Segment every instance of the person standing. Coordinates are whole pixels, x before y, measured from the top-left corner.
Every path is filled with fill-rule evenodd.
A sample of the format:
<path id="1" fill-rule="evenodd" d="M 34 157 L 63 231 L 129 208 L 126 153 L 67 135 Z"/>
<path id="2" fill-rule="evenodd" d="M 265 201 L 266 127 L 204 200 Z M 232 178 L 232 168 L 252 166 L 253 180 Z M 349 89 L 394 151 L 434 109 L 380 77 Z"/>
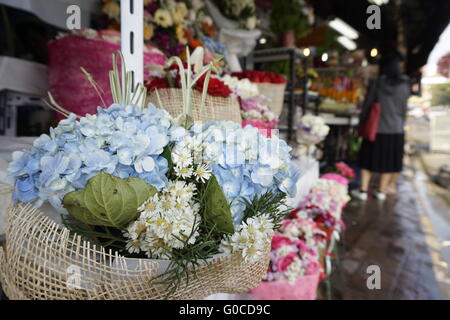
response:
<path id="1" fill-rule="evenodd" d="M 387 193 L 392 193 L 395 186 L 398 173 L 401 172 L 403 166 L 404 146 L 405 140 L 404 129 L 407 111 L 407 102 L 410 95 L 410 86 L 409 79 L 406 75 L 402 73 L 403 57 L 398 53 L 392 53 L 380 59 L 380 76 L 372 82 L 367 93 L 361 111 L 360 122 L 361 124 L 368 114 L 372 103 L 376 101 L 380 102 L 381 110 L 377 134 L 375 140 L 371 141 L 364 139 L 359 154 L 359 165 L 361 169 L 361 180 L 360 189 L 352 192 L 353 196 L 361 200 L 367 200 L 370 181 L 373 173 L 380 173 L 379 189 L 373 191 L 374 196 L 380 200 L 384 200 Z"/>

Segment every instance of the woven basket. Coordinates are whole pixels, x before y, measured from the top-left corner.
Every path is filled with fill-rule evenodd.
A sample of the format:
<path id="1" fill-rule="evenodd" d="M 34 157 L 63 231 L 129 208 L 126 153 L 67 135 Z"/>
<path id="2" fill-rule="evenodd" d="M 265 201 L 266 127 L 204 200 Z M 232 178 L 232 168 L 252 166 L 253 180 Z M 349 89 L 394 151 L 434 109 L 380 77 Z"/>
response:
<path id="1" fill-rule="evenodd" d="M 112 54 L 120 49 L 120 45 L 108 41 L 93 39 L 89 39 L 76 35 L 71 35 L 63 38 L 49 42 L 49 64 L 48 68 L 49 76 L 49 84 L 50 90 L 57 102 L 66 109 L 81 116 L 97 113 L 97 107 L 102 105 L 101 99 L 88 80 L 85 75 L 81 72 L 80 67 L 84 67 L 92 76 L 103 93 L 103 98 L 107 106 L 113 102 L 110 87 L 109 71 L 112 70 Z M 154 64 L 159 65 L 164 65 L 166 61 L 166 57 L 161 53 L 154 50 L 154 52 L 144 52 L 144 65 L 146 66 Z M 149 77 L 147 72 L 144 76 L 146 81 Z M 61 115 L 57 114 L 58 120 L 62 119 Z"/>
<path id="2" fill-rule="evenodd" d="M 201 94 L 193 89 L 192 94 L 192 114 L 194 121 L 221 120 L 230 120 L 239 123 L 241 123 L 240 105 L 236 97 L 218 97 L 207 95 L 203 112 L 201 112 Z M 158 107 L 166 110 L 174 117 L 175 117 L 183 113 L 182 90 L 175 88 L 168 89 L 158 89 L 158 93 L 161 100 L 162 106 L 160 106 L 156 93 L 154 90 L 148 95 L 148 102 L 152 103 Z"/>
<path id="3" fill-rule="evenodd" d="M 255 83 L 258 87 L 260 93 L 264 95 L 269 100 L 267 104 L 271 111 L 278 117 L 280 116 L 283 108 L 284 102 L 284 95 L 286 87 L 286 83 L 281 84 L 265 83 Z"/>
<path id="4" fill-rule="evenodd" d="M 142 259 L 136 269 L 130 270 L 127 266 L 127 259 L 110 250 L 106 252 L 104 248 L 93 245 L 76 235 L 71 235 L 69 230 L 55 223 L 29 204 L 16 204 L 9 208 L 5 251 L 0 247 L 0 280 L 6 295 L 11 299 L 71 300 L 76 299 L 105 300 L 118 300 L 165 299 L 167 295 L 167 287 L 150 283 L 157 273 L 158 265 L 150 260 Z M 270 241 L 268 241 L 263 258 L 255 263 L 248 263 L 244 261 L 240 252 L 212 259 L 209 263 L 196 269 L 197 276 L 191 274 L 188 285 L 183 279 L 182 284 L 169 299 L 201 299 L 212 294 L 223 292 L 241 294 L 257 286 L 266 272 L 269 261 Z"/>

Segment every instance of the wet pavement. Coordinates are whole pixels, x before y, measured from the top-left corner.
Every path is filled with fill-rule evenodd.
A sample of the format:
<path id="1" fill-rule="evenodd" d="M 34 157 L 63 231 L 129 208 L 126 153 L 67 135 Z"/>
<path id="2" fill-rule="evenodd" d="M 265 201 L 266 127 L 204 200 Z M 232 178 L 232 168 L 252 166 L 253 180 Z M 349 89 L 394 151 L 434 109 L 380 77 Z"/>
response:
<path id="1" fill-rule="evenodd" d="M 439 250 L 439 245 L 429 220 L 421 211 L 421 207 L 417 199 L 417 192 L 414 188 L 412 182 L 403 177 L 399 187 L 399 196 L 389 198 L 383 202 L 373 199 L 363 202 L 352 201 L 346 209 L 344 219 L 347 226 L 339 251 L 339 261 L 336 265 L 336 269 L 331 280 L 332 294 L 332 299 L 446 299 L 450 298 L 447 281 L 447 268 L 442 271 L 442 262 Z M 381 288 L 370 290 L 367 286 L 367 281 L 370 275 L 367 271 L 367 267 L 373 265 L 380 266 Z"/>
<path id="2" fill-rule="evenodd" d="M 431 154 L 428 150 L 427 122 L 421 120 L 409 123 L 408 139 L 410 154 L 405 160 L 405 170 L 399 180 L 398 196 L 390 196 L 384 203 L 371 198 L 366 202 L 352 201 L 345 210 L 343 217 L 347 227 L 339 248 L 334 270 L 329 285 L 332 291 L 323 297 L 334 299 L 378 300 L 383 299 L 391 300 L 402 299 L 450 299 L 450 212 L 449 191 L 434 184 L 432 175 L 440 165 L 450 159 L 450 155 Z M 380 267 L 381 289 L 368 289 L 367 282 L 372 273 L 367 273 L 367 266 L 375 265 Z"/>

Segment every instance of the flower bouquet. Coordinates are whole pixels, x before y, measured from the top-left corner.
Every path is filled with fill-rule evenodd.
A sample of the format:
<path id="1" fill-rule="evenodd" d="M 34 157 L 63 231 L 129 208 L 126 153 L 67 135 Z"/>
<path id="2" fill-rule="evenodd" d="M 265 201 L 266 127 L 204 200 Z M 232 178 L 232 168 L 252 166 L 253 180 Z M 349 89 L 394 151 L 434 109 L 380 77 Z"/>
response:
<path id="1" fill-rule="evenodd" d="M 206 0 L 206 4 L 217 22 L 221 28 L 235 29 L 239 27 L 245 29 L 250 30 L 255 29 L 257 23 L 256 12 L 256 6 L 254 0 Z"/>
<path id="2" fill-rule="evenodd" d="M 350 180 L 350 182 L 356 179 L 356 174 L 353 168 L 352 168 L 344 162 L 342 161 L 335 164 L 335 172 Z"/>
<path id="3" fill-rule="evenodd" d="M 163 51 L 167 56 L 180 56 L 184 54 L 184 49 L 187 44 L 192 49 L 202 45 L 201 36 L 214 37 L 216 34 L 212 18 L 205 13 L 203 0 L 188 0 L 184 1 L 166 0 L 154 0 L 150 1 L 146 0 L 144 3 L 144 42 L 154 44 Z M 99 20 L 99 27 L 116 30 L 120 30 L 120 0 L 104 0 L 101 10 L 101 15 Z"/>
<path id="4" fill-rule="evenodd" d="M 321 117 L 308 114 L 303 116 L 300 120 L 298 127 L 297 134 L 297 141 L 301 144 L 309 146 L 315 145 L 323 141 L 328 134 L 330 129 L 330 127 L 326 125 L 324 119 Z"/>
<path id="5" fill-rule="evenodd" d="M 344 207 L 350 200 L 348 192 L 348 187 L 344 184 L 333 179 L 327 179 L 322 176 L 321 178 L 317 180 L 315 184 L 312 188 L 310 192 L 316 194 L 322 193 L 328 195 L 338 202 Z"/>
<path id="6" fill-rule="evenodd" d="M 221 78 L 224 82 L 233 92 L 239 98 L 241 110 L 242 122 L 242 126 L 250 125 L 260 129 L 261 134 L 271 137 L 272 131 L 276 127 L 278 120 L 274 113 L 265 105 L 267 99 L 260 93 L 257 85 L 244 78 L 240 79 L 229 75 L 226 75 Z"/>
<path id="7" fill-rule="evenodd" d="M 145 108 L 145 88 L 139 83 L 132 92 L 130 86 L 131 75 L 122 64 L 122 77 L 119 72 L 118 61 L 114 55 L 111 88 L 115 102 L 107 109 L 98 108 L 97 114 L 80 117 L 68 113 L 53 100 L 54 108 L 69 116 L 47 135 L 39 136 L 31 149 L 15 153 L 8 171 L 14 182 L 14 206 L 9 210 L 6 251 L 0 250 L 1 281 L 7 295 L 12 299 L 199 299 L 217 292 L 243 293 L 257 285 L 267 269 L 271 237 L 284 216 L 284 198 L 295 193 L 295 180 L 299 172 L 289 158 L 290 147 L 277 137 L 265 138 L 256 129 L 227 121 L 213 121 L 193 124 L 191 115 L 190 86 L 184 86 L 183 103 L 185 112 L 176 118 L 150 104 Z M 65 228 L 43 216 L 35 207 L 47 201 L 61 213 Z M 189 73 L 182 82 L 189 82 Z M 202 72 L 210 70 L 208 65 Z"/>
<path id="8" fill-rule="evenodd" d="M 112 104 L 108 71 L 112 69 L 111 54 L 120 49 L 120 34 L 112 30 L 97 31 L 92 29 L 84 29 L 67 34 L 61 34 L 54 40 L 49 43 L 49 88 L 56 100 L 60 102 L 67 110 L 82 115 L 95 113 L 97 106 L 105 106 Z M 144 65 L 164 65 L 167 59 L 165 55 L 158 49 L 147 44 L 144 48 Z M 88 79 L 79 68 L 81 67 L 92 76 L 92 80 Z M 91 87 L 91 81 L 95 81 L 101 95 Z M 83 94 L 74 94 L 74 91 L 82 90 Z M 64 118 L 57 114 L 59 120 Z M 148 79 L 148 74 L 144 77 Z"/>
<path id="9" fill-rule="evenodd" d="M 349 199 L 347 186 L 333 180 L 329 180 L 321 178 L 312 189 L 309 195 L 302 201 L 297 209 L 291 212 L 291 218 L 311 219 L 316 224 L 317 228 L 323 231 L 324 238 L 322 239 L 327 244 L 325 249 L 322 250 L 320 256 L 321 263 L 324 267 L 325 273 L 328 274 L 331 270 L 331 262 L 330 260 L 336 241 L 339 241 L 341 231 L 346 228 L 341 218 L 342 211 Z M 325 277 L 324 273 L 321 277 Z"/>
<path id="10" fill-rule="evenodd" d="M 248 70 L 241 72 L 231 74 L 240 79 L 246 78 L 258 86 L 259 92 L 263 93 L 269 101 L 268 105 L 270 109 L 278 118 L 281 114 L 284 103 L 284 94 L 286 87 L 286 80 L 284 76 L 277 74 L 273 72 L 265 71 Z"/>
<path id="11" fill-rule="evenodd" d="M 280 230 L 275 235 L 272 240 L 272 250 L 270 254 L 270 259 L 269 270 L 264 279 L 251 293 L 254 297 L 259 299 L 282 300 L 315 300 L 321 271 L 319 260 L 319 251 L 325 247 L 325 243 L 323 240 L 323 231 L 317 228 L 315 223 L 311 220 L 299 218 L 283 220 Z"/>
<path id="12" fill-rule="evenodd" d="M 193 89 L 192 95 L 192 113 L 194 121 L 219 120 L 231 120 L 240 123 L 241 119 L 239 108 L 239 102 L 237 98 L 226 84 L 217 76 L 204 73 L 200 75 L 203 65 L 203 60 L 204 51 L 202 47 L 198 47 L 193 53 L 192 57 L 193 65 L 187 70 L 187 63 L 177 64 L 172 60 L 168 62 L 161 76 L 153 79 L 145 84 L 149 92 L 148 101 L 166 110 L 174 117 L 183 113 L 183 87 L 188 83 L 181 80 L 188 74 L 195 79 L 188 78 Z M 213 60 L 210 64 L 214 64 Z M 201 94 L 205 91 L 205 95 Z"/>

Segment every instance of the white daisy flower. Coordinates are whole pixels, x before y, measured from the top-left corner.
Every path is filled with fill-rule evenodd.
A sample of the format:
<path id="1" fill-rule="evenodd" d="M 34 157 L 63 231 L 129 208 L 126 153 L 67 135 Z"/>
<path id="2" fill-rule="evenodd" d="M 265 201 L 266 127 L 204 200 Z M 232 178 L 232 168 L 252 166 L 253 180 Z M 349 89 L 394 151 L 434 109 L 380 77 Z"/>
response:
<path id="1" fill-rule="evenodd" d="M 188 167 L 180 166 L 175 166 L 175 172 L 177 176 L 182 178 L 185 179 L 189 178 L 192 176 L 193 172 L 192 168 Z"/>
<path id="2" fill-rule="evenodd" d="M 189 150 L 185 149 L 186 148 L 181 149 L 177 148 L 172 153 L 172 159 L 175 164 L 179 166 L 185 167 L 189 166 L 193 164 L 193 159 Z"/>
<path id="3" fill-rule="evenodd" d="M 194 171 L 194 175 L 196 180 L 203 183 L 211 178 L 211 171 L 208 166 L 204 165 L 199 165 Z"/>

